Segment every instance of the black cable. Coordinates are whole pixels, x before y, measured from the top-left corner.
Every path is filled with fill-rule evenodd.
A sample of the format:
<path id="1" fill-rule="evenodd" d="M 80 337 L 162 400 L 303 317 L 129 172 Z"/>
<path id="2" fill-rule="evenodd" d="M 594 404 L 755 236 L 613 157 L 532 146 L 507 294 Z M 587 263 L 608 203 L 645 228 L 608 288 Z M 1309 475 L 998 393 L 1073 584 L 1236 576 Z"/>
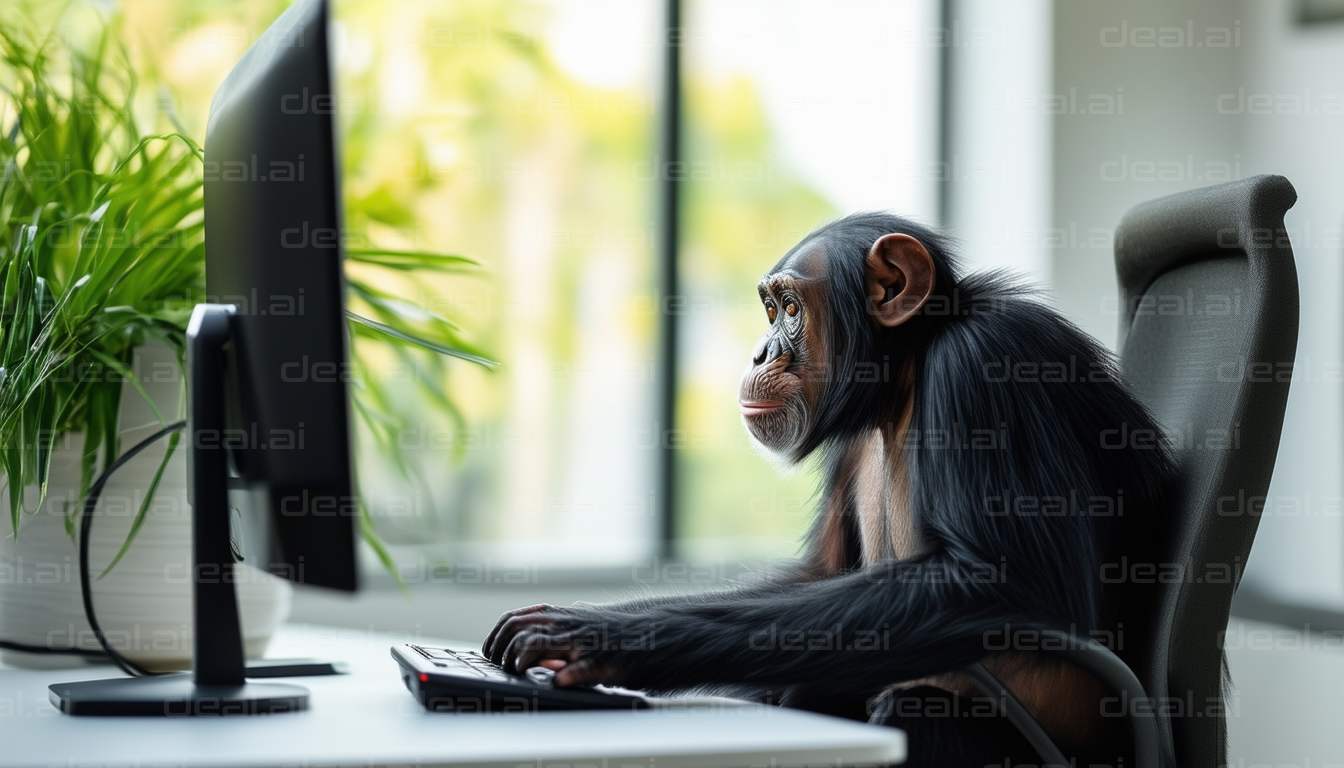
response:
<path id="1" fill-rule="evenodd" d="M 0 650 L 6 650 L 32 654 L 46 654 L 77 655 L 99 660 L 107 658 L 103 651 L 90 650 L 76 647 L 68 648 L 53 648 L 46 646 L 32 645 L 10 641 L 0 640 Z"/>
<path id="2" fill-rule="evenodd" d="M 57 654 L 72 655 L 101 660 L 110 660 L 131 677 L 148 677 L 179 673 L 150 671 L 128 659 L 111 646 L 97 619 L 92 600 L 89 561 L 91 530 L 96 506 L 105 485 L 116 471 L 151 445 L 166 436 L 186 428 L 187 421 L 178 421 L 167 426 L 133 446 L 109 466 L 91 485 L 81 510 L 79 542 L 79 568 L 81 593 L 86 619 L 103 650 L 97 651 L 77 647 L 67 648 L 53 648 L 0 640 L 0 650 L 9 650 L 35 654 Z M 340 664 L 308 659 L 274 660 L 270 663 L 247 668 L 248 677 L 271 677 L 343 674 Z"/>
<path id="3" fill-rule="evenodd" d="M 155 676 L 168 673 L 152 672 L 127 659 L 111 646 L 97 620 L 92 601 L 89 571 L 89 543 L 94 511 L 105 484 L 117 470 L 155 442 L 186 427 L 186 421 L 179 421 L 169 425 L 143 440 L 125 452 L 102 473 L 90 487 L 81 512 L 79 544 L 79 571 L 81 591 L 86 618 L 105 655 L 127 674 L 133 677 Z"/>
<path id="4" fill-rule="evenodd" d="M 150 676 L 161 674 L 148 671 L 127 659 L 111 648 L 97 621 L 92 603 L 91 590 L 88 574 L 88 544 L 93 512 L 105 484 L 118 469 L 150 445 L 167 435 L 185 429 L 186 421 L 180 421 L 171 424 L 140 442 L 120 457 L 99 476 L 91 486 L 81 514 L 81 530 L 79 546 L 81 591 L 86 618 L 103 650 L 93 650 L 76 647 L 66 648 L 57 648 L 0 640 L 0 649 L 32 654 L 47 654 L 74 655 L 99 660 L 110 659 L 131 676 Z"/>

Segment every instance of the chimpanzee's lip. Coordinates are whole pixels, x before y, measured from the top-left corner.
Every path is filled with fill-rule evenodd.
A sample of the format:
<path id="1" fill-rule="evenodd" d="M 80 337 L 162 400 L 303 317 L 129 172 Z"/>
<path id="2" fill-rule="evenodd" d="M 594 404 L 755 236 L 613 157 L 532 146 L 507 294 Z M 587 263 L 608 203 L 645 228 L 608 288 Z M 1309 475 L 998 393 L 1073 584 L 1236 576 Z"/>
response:
<path id="1" fill-rule="evenodd" d="M 784 403 L 781 401 L 744 401 L 739 402 L 740 411 L 745 416 L 759 415 L 772 412 L 783 407 Z"/>

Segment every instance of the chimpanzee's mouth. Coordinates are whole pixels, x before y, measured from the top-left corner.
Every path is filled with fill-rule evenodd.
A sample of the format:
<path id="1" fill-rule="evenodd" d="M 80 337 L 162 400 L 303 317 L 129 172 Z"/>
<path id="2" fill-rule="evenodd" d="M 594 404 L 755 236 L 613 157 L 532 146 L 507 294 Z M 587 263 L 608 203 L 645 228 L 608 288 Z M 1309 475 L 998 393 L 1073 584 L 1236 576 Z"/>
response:
<path id="1" fill-rule="evenodd" d="M 739 401 L 740 412 L 745 416 L 751 416 L 764 414 L 773 412 L 783 407 L 784 403 L 780 401 Z"/>

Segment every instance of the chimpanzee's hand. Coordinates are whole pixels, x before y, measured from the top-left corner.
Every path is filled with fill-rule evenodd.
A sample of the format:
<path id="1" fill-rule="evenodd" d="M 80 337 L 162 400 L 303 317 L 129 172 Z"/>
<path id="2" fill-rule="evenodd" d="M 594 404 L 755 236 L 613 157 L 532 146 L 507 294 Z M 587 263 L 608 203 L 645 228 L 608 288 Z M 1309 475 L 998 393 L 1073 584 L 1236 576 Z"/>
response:
<path id="1" fill-rule="evenodd" d="M 508 672 L 518 674 L 533 666 L 543 666 L 557 671 L 553 683 L 561 687 L 596 684 L 623 684 L 625 676 L 619 662 L 619 638 L 624 635 L 601 611 L 585 604 L 564 608 L 540 604 L 503 613 L 483 645 L 483 654 Z"/>

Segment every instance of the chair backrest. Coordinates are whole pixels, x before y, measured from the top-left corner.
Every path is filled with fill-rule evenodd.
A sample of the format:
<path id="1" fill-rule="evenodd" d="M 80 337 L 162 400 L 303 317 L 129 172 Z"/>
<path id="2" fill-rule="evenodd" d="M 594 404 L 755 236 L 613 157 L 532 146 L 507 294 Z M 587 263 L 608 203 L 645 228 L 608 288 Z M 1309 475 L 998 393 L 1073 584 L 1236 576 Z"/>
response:
<path id="1" fill-rule="evenodd" d="M 1251 547 L 1276 457 L 1296 346 L 1299 315 L 1297 276 L 1283 217 L 1296 200 L 1295 188 L 1281 176 L 1259 176 L 1156 199 L 1129 210 L 1116 232 L 1115 253 L 1121 300 L 1120 345 L 1123 374 L 1169 435 L 1179 469 L 1178 488 L 1168 512 L 1168 526 L 1159 532 L 1167 552 L 1157 572 L 1159 600 L 1141 626 L 1125 628 L 1126 659 L 1169 718 L 1176 762 L 1183 768 L 1224 766 L 1226 759 L 1222 641 L 1233 595 Z"/>

